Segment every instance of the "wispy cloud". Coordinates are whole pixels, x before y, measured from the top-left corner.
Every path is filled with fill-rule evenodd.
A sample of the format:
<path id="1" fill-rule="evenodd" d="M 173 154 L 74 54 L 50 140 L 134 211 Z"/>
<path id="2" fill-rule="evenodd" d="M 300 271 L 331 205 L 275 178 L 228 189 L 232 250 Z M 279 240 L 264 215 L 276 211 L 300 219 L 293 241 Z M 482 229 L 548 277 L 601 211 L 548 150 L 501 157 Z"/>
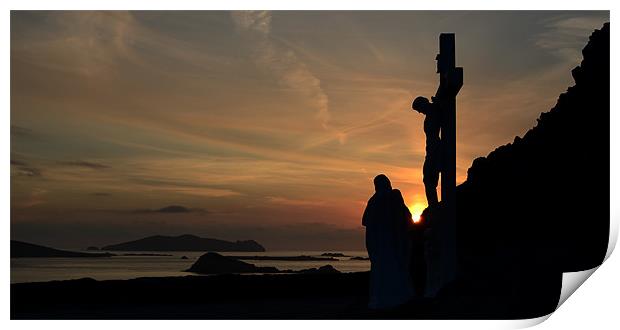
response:
<path id="1" fill-rule="evenodd" d="M 100 192 L 97 192 L 89 194 L 92 196 L 103 197 L 108 197 L 112 195 L 110 193 Z"/>
<path id="2" fill-rule="evenodd" d="M 11 165 L 22 166 L 26 166 L 26 163 L 21 161 L 16 160 L 12 160 L 12 158 L 10 162 Z"/>
<path id="3" fill-rule="evenodd" d="M 100 163 L 93 162 L 89 161 L 83 161 L 79 160 L 81 161 L 65 161 L 59 162 L 59 164 L 67 166 L 84 168 L 96 170 L 100 170 L 110 168 L 110 166 Z"/>
<path id="4" fill-rule="evenodd" d="M 177 205 L 171 205 L 157 209 L 143 209 L 131 211 L 131 213 L 155 214 L 159 213 L 164 214 L 172 214 L 193 213 L 199 213 L 204 214 L 209 213 L 205 209 L 199 208 L 188 208 L 183 206 Z"/>
<path id="5" fill-rule="evenodd" d="M 15 172 L 14 172 L 17 176 L 30 177 L 42 177 L 40 169 L 37 168 L 32 166 L 29 166 L 26 162 L 17 160 L 11 160 L 10 162 L 11 166 L 15 166 Z"/>
<path id="6" fill-rule="evenodd" d="M 28 128 L 15 125 L 11 125 L 10 127 L 10 131 L 11 137 L 33 137 L 36 135 L 35 134 L 32 130 Z"/>
<path id="7" fill-rule="evenodd" d="M 28 208 L 42 204 L 46 202 L 43 197 L 48 191 L 44 189 L 35 187 L 31 189 L 26 199 L 18 204 L 18 206 L 24 208 Z"/>
<path id="8" fill-rule="evenodd" d="M 34 33 L 30 38 L 21 38 L 12 43 L 11 50 L 20 56 L 16 59 L 47 69 L 88 76 L 96 75 L 100 78 L 115 71 L 118 59 L 130 59 L 133 55 L 130 45 L 132 32 L 135 25 L 134 17 L 130 12 L 118 11 L 84 11 L 78 15 L 73 12 L 64 12 L 60 11 L 53 15 L 45 15 L 46 31 L 38 31 L 32 32 L 26 29 L 27 33 Z M 39 13 L 30 13 L 36 21 L 41 18 Z"/>
<path id="9" fill-rule="evenodd" d="M 301 199 L 292 199 L 283 197 L 273 196 L 269 196 L 265 198 L 271 203 L 288 206 L 305 207 L 316 207 L 325 205 L 324 201 L 303 200 Z"/>
<path id="10" fill-rule="evenodd" d="M 570 61 L 581 58 L 581 50 L 587 41 L 587 37 L 593 30 L 601 27 L 601 21 L 600 17 L 579 16 L 579 17 L 558 18 L 549 20 L 545 24 L 547 29 L 539 34 L 535 42 L 536 45 L 554 54 L 563 59 Z"/>
<path id="11" fill-rule="evenodd" d="M 322 88 L 320 80 L 297 55 L 293 49 L 283 47 L 275 43 L 271 37 L 271 24 L 272 16 L 270 12 L 266 11 L 232 11 L 231 17 L 237 28 L 243 33 L 248 33 L 252 37 L 255 44 L 257 56 L 256 59 L 257 63 L 271 72 L 283 86 L 290 88 L 307 97 L 317 109 L 316 118 L 320 121 L 323 128 L 328 129 L 331 117 L 328 96 Z"/>
<path id="12" fill-rule="evenodd" d="M 19 167 L 17 171 L 17 175 L 21 176 L 30 177 L 42 177 L 41 172 L 39 169 L 32 167 L 23 166 Z"/>
<path id="13" fill-rule="evenodd" d="M 226 188 L 218 186 L 206 184 L 201 180 L 191 180 L 191 178 L 182 178 L 150 177 L 137 176 L 126 179 L 133 184 L 134 188 L 149 189 L 156 189 L 162 191 L 174 192 L 184 194 L 206 197 L 228 197 L 242 195 L 239 192 Z"/>

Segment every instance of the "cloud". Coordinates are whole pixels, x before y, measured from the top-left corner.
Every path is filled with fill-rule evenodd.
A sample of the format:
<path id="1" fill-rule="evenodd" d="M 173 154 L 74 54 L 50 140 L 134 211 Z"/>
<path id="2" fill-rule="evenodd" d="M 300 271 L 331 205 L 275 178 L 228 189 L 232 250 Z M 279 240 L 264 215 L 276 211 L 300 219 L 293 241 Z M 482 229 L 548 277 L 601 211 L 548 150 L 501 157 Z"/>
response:
<path id="1" fill-rule="evenodd" d="M 269 34 L 271 29 L 271 14 L 267 11 L 234 11 L 230 13 L 232 18 L 236 26 L 242 30 L 252 30 L 257 31 L 264 34 Z"/>
<path id="2" fill-rule="evenodd" d="M 587 36 L 589 36 L 593 30 L 601 27 L 601 21 L 600 17 L 590 17 L 584 16 L 582 17 L 559 18 L 550 20 L 546 23 L 546 30 L 538 35 L 535 42 L 537 46 L 548 51 L 565 60 L 570 61 L 581 58 L 581 50 L 587 41 Z"/>
<path id="3" fill-rule="evenodd" d="M 228 197 L 242 195 L 239 192 L 226 188 L 215 185 L 211 185 L 200 182 L 190 180 L 162 178 L 146 177 L 133 177 L 128 180 L 139 186 L 146 187 L 150 189 L 154 188 L 160 190 L 205 197 Z"/>
<path id="4" fill-rule="evenodd" d="M 266 11 L 232 11 L 231 17 L 237 29 L 243 33 L 251 34 L 255 43 L 257 53 L 256 60 L 257 64 L 265 68 L 277 78 L 280 84 L 288 88 L 290 88 L 310 99 L 317 110 L 316 117 L 321 123 L 323 128 L 328 129 L 328 125 L 331 118 L 329 107 L 329 99 L 321 86 L 321 82 L 311 71 L 292 49 L 286 49 L 275 44 L 271 36 L 271 23 L 272 17 L 270 12 Z"/>
<path id="5" fill-rule="evenodd" d="M 32 167 L 27 165 L 27 163 L 22 161 L 16 160 L 11 160 L 10 164 L 16 167 L 16 168 L 15 172 L 17 176 L 30 177 L 42 177 L 41 172 L 38 168 Z"/>
<path id="6" fill-rule="evenodd" d="M 302 200 L 298 199 L 291 199 L 283 197 L 273 196 L 269 196 L 265 198 L 270 202 L 276 204 L 288 206 L 311 207 L 323 206 L 326 203 L 323 201 Z"/>
<path id="7" fill-rule="evenodd" d="M 149 209 L 137 210 L 131 212 L 133 213 L 160 213 L 164 214 L 179 213 L 208 213 L 206 210 L 198 208 L 188 208 L 183 206 L 177 205 L 168 205 L 170 206 L 163 207 L 159 209 L 155 209 L 153 210 Z"/>
<path id="8" fill-rule="evenodd" d="M 185 207 L 177 205 L 171 205 L 159 209 L 155 212 L 166 213 L 187 213 L 191 212 L 191 210 Z"/>
<path id="9" fill-rule="evenodd" d="M 112 195 L 110 193 L 100 192 L 94 192 L 96 193 L 92 193 L 89 195 L 100 197 L 107 197 Z"/>
<path id="10" fill-rule="evenodd" d="M 26 166 L 26 163 L 21 161 L 15 160 L 11 160 L 10 163 L 11 165 L 20 166 Z"/>
<path id="11" fill-rule="evenodd" d="M 10 131 L 11 137 L 28 137 L 30 138 L 35 136 L 35 133 L 30 129 L 23 127 L 15 125 L 11 125 L 10 127 Z"/>
<path id="12" fill-rule="evenodd" d="M 98 170 L 110 168 L 110 166 L 99 163 L 92 162 L 86 161 L 62 161 L 64 162 L 59 162 L 60 164 L 68 166 L 87 168 L 89 169 Z"/>
<path id="13" fill-rule="evenodd" d="M 46 202 L 43 198 L 43 197 L 47 192 L 47 190 L 40 188 L 34 188 L 30 190 L 30 192 L 28 198 L 24 201 L 18 204 L 19 207 L 25 208 L 29 208 L 38 205 L 43 204 Z"/>
<path id="14" fill-rule="evenodd" d="M 36 168 L 32 167 L 29 167 L 23 166 L 18 168 L 17 174 L 18 176 L 35 177 L 40 177 L 42 176 L 40 170 Z"/>
<path id="15" fill-rule="evenodd" d="M 116 72 L 118 61 L 124 59 L 133 59 L 134 55 L 130 46 L 133 41 L 132 36 L 137 25 L 131 12 L 121 11 L 85 11 L 78 13 L 70 11 L 60 11 L 52 15 L 35 12 L 24 13 L 13 23 L 25 36 L 17 38 L 10 50 L 19 55 L 19 60 L 40 67 L 79 75 L 100 77 Z M 30 15 L 32 20 L 24 19 Z"/>

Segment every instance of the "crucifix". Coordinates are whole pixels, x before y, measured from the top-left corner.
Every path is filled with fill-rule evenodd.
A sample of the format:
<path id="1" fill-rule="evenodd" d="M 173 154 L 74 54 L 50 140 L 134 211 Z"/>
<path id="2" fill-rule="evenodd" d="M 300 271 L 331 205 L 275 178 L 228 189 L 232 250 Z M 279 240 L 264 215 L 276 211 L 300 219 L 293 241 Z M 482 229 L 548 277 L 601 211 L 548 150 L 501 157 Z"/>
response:
<path id="1" fill-rule="evenodd" d="M 425 189 L 429 209 L 435 210 L 431 222 L 432 231 L 431 248 L 433 257 L 428 262 L 429 269 L 431 292 L 435 292 L 446 284 L 455 279 L 457 271 L 456 232 L 456 97 L 463 84 L 463 68 L 455 66 L 455 35 L 451 33 L 442 33 L 439 38 L 440 44 L 440 50 L 436 58 L 439 77 L 439 86 L 431 104 L 425 97 L 417 97 L 412 104 L 413 109 L 425 115 L 424 128 L 426 136 L 426 154 L 423 171 Z M 441 205 L 439 204 L 436 190 L 440 174 L 441 176 Z"/>

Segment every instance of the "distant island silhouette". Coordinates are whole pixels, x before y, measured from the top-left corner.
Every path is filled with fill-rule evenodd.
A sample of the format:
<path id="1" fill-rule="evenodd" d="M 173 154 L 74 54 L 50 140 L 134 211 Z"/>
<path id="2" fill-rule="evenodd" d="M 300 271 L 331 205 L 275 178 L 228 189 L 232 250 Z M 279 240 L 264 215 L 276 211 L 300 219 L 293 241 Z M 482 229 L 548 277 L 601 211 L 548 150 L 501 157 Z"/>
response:
<path id="1" fill-rule="evenodd" d="M 44 246 L 15 240 L 11 240 L 10 254 L 11 258 L 49 258 L 60 257 L 64 258 L 87 257 L 109 257 L 114 256 L 114 254 L 108 253 L 91 253 L 79 252 L 60 250 Z"/>
<path id="2" fill-rule="evenodd" d="M 230 252 L 265 252 L 265 248 L 254 240 L 249 240 L 232 242 L 210 238 L 203 238 L 193 235 L 186 234 L 178 236 L 164 236 L 158 235 L 127 242 L 105 246 L 100 250 L 115 251 L 207 251 Z"/>

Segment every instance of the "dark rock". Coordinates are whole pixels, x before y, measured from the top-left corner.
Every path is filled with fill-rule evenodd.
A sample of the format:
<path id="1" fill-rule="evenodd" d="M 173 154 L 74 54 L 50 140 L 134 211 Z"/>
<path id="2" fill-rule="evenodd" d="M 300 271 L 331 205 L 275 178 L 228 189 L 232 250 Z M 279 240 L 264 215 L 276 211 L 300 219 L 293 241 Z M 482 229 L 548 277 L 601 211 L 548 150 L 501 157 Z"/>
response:
<path id="1" fill-rule="evenodd" d="M 369 258 L 367 257 L 362 257 L 354 256 L 356 257 L 351 257 L 350 260 L 369 260 Z"/>
<path id="2" fill-rule="evenodd" d="M 97 251 L 101 250 L 99 248 L 94 246 L 91 246 L 86 249 L 88 251 Z"/>
<path id="3" fill-rule="evenodd" d="M 338 261 L 338 259 L 331 257 L 319 257 L 300 255 L 302 256 L 228 256 L 231 258 L 242 260 L 256 260 L 289 261 Z"/>
<path id="4" fill-rule="evenodd" d="M 330 265 L 325 265 L 318 268 L 319 269 L 315 268 L 306 269 L 298 271 L 298 273 L 302 273 L 307 274 L 305 273 L 314 274 L 333 274 L 340 273 L 340 271 L 339 271 L 332 266 Z"/>
<path id="5" fill-rule="evenodd" d="M 174 256 L 169 254 L 165 254 L 147 253 L 125 253 L 121 255 L 124 256 Z"/>
<path id="6" fill-rule="evenodd" d="M 185 260 L 189 258 L 186 256 L 183 256 L 180 258 Z"/>
<path id="7" fill-rule="evenodd" d="M 244 273 L 276 273 L 280 272 L 276 267 L 260 267 L 229 257 L 223 256 L 214 252 L 209 252 L 204 254 L 188 269 L 185 271 L 202 274 L 221 274 Z"/>
<path id="8" fill-rule="evenodd" d="M 548 112 L 541 114 L 536 126 L 512 143 L 499 147 L 487 156 L 476 159 L 468 171 L 467 180 L 457 187 L 457 249 L 459 256 L 459 281 L 465 281 L 447 291 L 455 293 L 456 288 L 476 288 L 476 294 L 492 296 L 498 308 L 510 309 L 519 305 L 523 316 L 528 313 L 533 317 L 551 313 L 557 305 L 563 272 L 574 272 L 599 266 L 603 262 L 608 246 L 610 219 L 610 69 L 609 22 L 602 29 L 594 31 L 583 51 L 583 61 L 572 73 L 576 84 L 559 96 L 556 105 Z M 435 216 L 432 212 L 424 212 L 432 227 Z"/>
<path id="9" fill-rule="evenodd" d="M 342 253 L 322 253 L 321 256 L 332 257 L 348 257 Z"/>

